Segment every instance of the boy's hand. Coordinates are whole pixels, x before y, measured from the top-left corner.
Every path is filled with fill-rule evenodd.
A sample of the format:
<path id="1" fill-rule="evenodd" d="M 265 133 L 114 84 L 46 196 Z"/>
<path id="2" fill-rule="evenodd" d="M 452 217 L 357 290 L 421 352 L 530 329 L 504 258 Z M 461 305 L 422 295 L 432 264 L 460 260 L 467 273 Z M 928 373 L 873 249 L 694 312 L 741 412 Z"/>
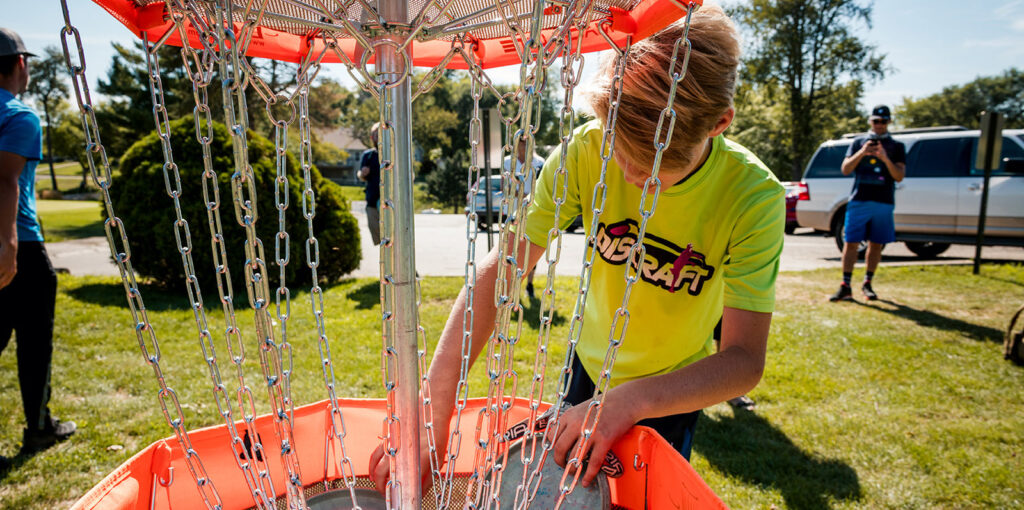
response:
<path id="1" fill-rule="evenodd" d="M 607 393 L 602 407 L 600 419 L 592 433 L 587 447 L 589 451 L 583 453 L 581 460 L 587 461 L 582 480 L 584 487 L 589 487 L 600 471 L 605 458 L 612 445 L 634 425 L 638 420 L 634 413 L 637 407 L 622 397 L 621 393 L 613 390 Z M 593 400 L 589 400 L 567 410 L 559 420 L 553 453 L 555 462 L 564 469 L 575 452 L 578 444 L 583 439 L 580 430 L 589 406 Z"/>
<path id="2" fill-rule="evenodd" d="M 369 475 L 375 484 L 375 489 L 384 496 L 390 475 L 389 461 L 385 453 L 385 445 L 382 441 L 371 455 L 369 463 Z M 420 434 L 420 468 L 422 488 L 423 493 L 429 490 L 433 482 L 429 444 L 427 440 L 426 431 L 421 425 Z M 443 464 L 447 456 L 448 427 L 439 427 L 435 422 L 435 440 L 438 462 Z"/>

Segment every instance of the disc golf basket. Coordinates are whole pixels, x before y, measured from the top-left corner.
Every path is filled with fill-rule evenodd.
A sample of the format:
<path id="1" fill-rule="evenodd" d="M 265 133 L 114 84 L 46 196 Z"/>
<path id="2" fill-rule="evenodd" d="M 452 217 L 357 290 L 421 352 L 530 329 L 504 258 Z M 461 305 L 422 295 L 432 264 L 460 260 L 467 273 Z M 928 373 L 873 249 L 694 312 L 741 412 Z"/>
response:
<path id="1" fill-rule="evenodd" d="M 71 21 L 67 0 L 61 0 L 65 20 L 62 41 L 84 127 L 89 168 L 106 204 L 106 234 L 123 283 L 143 358 L 154 371 L 161 409 L 174 435 L 143 449 L 75 503 L 74 509 L 197 508 L 221 509 L 390 508 L 568 508 L 581 471 L 555 469 L 547 458 L 553 446 L 539 424 L 557 424 L 571 371 L 571 353 L 578 339 L 594 250 L 587 249 L 555 403 L 542 402 L 554 297 L 552 285 L 563 239 L 557 224 L 548 232 L 548 275 L 529 397 L 516 396 L 518 376 L 512 363 L 524 315 L 518 299 L 522 273 L 514 260 L 525 230 L 512 228 L 527 212 L 522 183 L 535 178 L 533 168 L 504 169 L 502 210 L 515 211 L 502 223 L 495 327 L 486 352 L 489 385 L 486 397 L 470 398 L 467 377 L 473 313 L 477 219 L 472 207 L 467 219 L 463 361 L 449 447 L 443 458 L 433 441 L 429 383 L 425 369 L 426 333 L 419 323 L 412 200 L 411 102 L 438 81 L 446 69 L 468 69 L 475 104 L 468 132 L 473 149 L 480 149 L 480 99 L 493 93 L 501 106 L 505 154 L 514 154 L 520 143 L 532 154 L 548 67 L 559 61 L 565 102 L 558 119 L 563 156 L 574 127 L 572 101 L 586 52 L 610 49 L 617 55 L 612 87 L 620 89 L 628 46 L 696 10 L 700 1 L 681 4 L 673 0 L 244 0 L 94 0 L 144 41 L 154 119 L 163 152 L 163 185 L 175 207 L 174 228 L 189 303 L 222 425 L 190 430 L 177 395 L 164 376 L 158 332 L 150 321 L 132 264 L 129 237 L 111 199 L 111 173 L 85 77 L 86 66 L 79 33 Z M 317 204 L 311 181 L 312 157 L 308 94 L 318 71 L 327 63 L 343 64 L 359 87 L 378 100 L 380 121 L 381 221 L 380 280 L 383 400 L 343 399 L 337 395 L 323 291 L 317 282 L 321 248 L 312 228 Z M 586 508 L 717 508 L 723 505 L 682 458 L 652 430 L 636 426 L 615 445 L 604 494 Z M 247 150 L 248 88 L 256 92 L 275 131 L 277 176 L 273 203 L 279 226 L 271 261 L 256 231 L 260 203 Z M 204 305 L 191 247 L 192 229 L 181 213 L 181 200 L 201 200 L 206 206 L 217 283 L 225 324 L 223 341 L 214 338 Z M 310 304 L 317 329 L 317 353 L 298 352 L 287 332 L 292 297 L 284 275 L 291 235 L 304 237 L 305 261 L 311 272 Z M 195 98 L 196 140 L 172 140 L 157 50 L 165 45 L 178 46 Z M 243 280 L 254 321 L 246 332 L 235 320 L 234 299 L 217 176 L 230 171 L 231 211 L 244 234 L 245 260 Z M 291 398 L 292 355 L 319 355 L 327 397 L 319 402 L 297 407 Z M 184 197 L 172 146 L 196 141 L 203 147 L 203 197 Z M 216 168 L 211 144 L 214 115 L 207 88 L 216 79 L 221 85 L 223 117 L 232 137 L 231 168 Z M 295 81 L 286 91 L 272 90 L 252 68 L 247 56 L 298 63 Z M 376 496 L 366 470 L 371 451 L 383 441 L 391 475 L 383 497 Z M 246 341 L 259 352 L 259 369 L 268 397 L 262 415 L 244 370 Z M 599 413 L 609 378 L 603 375 L 582 429 L 583 439 L 567 464 L 577 467 Z M 513 93 L 498 92 L 484 69 L 519 64 L 520 84 Z M 288 128 L 299 128 L 302 184 L 289 182 L 287 171 Z M 303 233 L 288 233 L 288 186 L 302 185 Z M 617 104 L 614 93 L 602 146 L 602 180 L 612 155 Z M 681 37 L 669 70 L 677 84 L 685 73 L 690 42 Z M 429 441 L 431 488 L 424 494 L 420 471 L 420 433 Z M 634 250 L 639 248 L 660 187 L 657 162 L 647 185 L 653 190 Z M 480 150 L 473 150 L 467 176 L 472 201 L 480 175 Z M 566 199 L 564 156 L 552 192 L 557 209 Z M 674 124 L 673 85 L 663 114 L 669 139 Z M 588 246 L 592 246 L 603 196 L 596 191 Z M 605 374 L 610 373 L 618 343 L 610 338 Z M 520 436 L 512 454 L 507 430 L 514 422 Z M 414 86 L 412 69 L 419 66 L 430 69 Z M 272 264 L 279 266 L 277 289 L 271 289 Z M 515 462 L 518 474 L 502 480 L 503 472 Z M 622 309 L 628 315 L 629 274 Z"/>

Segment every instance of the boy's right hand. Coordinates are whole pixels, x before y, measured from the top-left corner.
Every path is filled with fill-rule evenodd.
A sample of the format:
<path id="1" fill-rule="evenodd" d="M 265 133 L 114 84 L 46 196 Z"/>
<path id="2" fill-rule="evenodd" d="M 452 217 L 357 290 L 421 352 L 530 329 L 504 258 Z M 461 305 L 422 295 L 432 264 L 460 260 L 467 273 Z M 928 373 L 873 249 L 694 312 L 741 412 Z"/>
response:
<path id="1" fill-rule="evenodd" d="M 385 453 L 385 445 L 383 441 L 371 454 L 368 473 L 375 485 L 375 489 L 384 496 L 390 476 L 390 467 L 388 457 Z M 421 425 L 420 434 L 420 469 L 422 488 L 422 492 L 426 493 L 431 487 L 433 482 L 429 444 L 427 440 L 426 431 Z M 434 433 L 439 469 L 443 466 L 447 456 L 448 427 L 441 428 L 434 423 Z"/>

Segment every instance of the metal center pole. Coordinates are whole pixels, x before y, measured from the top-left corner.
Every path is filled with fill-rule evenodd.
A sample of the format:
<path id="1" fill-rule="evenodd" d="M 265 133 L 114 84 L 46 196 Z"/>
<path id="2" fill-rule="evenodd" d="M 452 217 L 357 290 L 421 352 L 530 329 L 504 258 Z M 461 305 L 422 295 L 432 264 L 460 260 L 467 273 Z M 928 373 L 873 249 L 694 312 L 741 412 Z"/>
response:
<path id="1" fill-rule="evenodd" d="M 389 122 L 394 130 L 394 225 L 393 240 L 394 260 L 393 275 L 395 288 L 394 317 L 394 344 L 397 351 L 398 365 L 396 387 L 397 412 L 400 422 L 400 436 L 397 455 L 397 479 L 401 483 L 400 506 L 401 510 L 420 510 L 421 500 L 419 390 L 416 281 L 415 269 L 411 113 L 411 83 L 412 69 L 406 69 L 407 60 L 398 52 L 398 46 L 386 43 L 377 46 L 377 67 L 390 80 L 402 79 L 401 83 L 393 88 Z M 407 0 L 381 0 L 378 5 L 381 17 L 386 20 L 401 23 L 408 21 Z M 384 35 L 380 39 L 390 39 L 400 44 L 404 40 L 398 35 Z M 404 49 L 411 55 L 411 44 Z"/>

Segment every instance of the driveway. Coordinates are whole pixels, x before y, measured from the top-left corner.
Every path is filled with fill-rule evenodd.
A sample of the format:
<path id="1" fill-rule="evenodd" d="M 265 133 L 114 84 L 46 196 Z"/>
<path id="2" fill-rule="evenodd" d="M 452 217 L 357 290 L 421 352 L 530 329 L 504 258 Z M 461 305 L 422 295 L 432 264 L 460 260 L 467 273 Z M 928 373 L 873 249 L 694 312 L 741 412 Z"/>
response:
<path id="1" fill-rule="evenodd" d="M 417 214 L 416 219 L 416 263 L 419 274 L 426 276 L 464 276 L 467 256 L 466 239 L 467 235 L 466 218 L 459 214 Z M 119 275 L 116 267 L 110 260 L 110 253 L 105 237 L 93 237 L 78 240 L 46 244 L 55 268 L 63 268 L 75 275 Z M 839 268 L 839 254 L 833 239 L 824 237 L 808 229 L 798 229 L 794 235 L 787 235 L 781 261 L 781 271 L 795 271 L 822 268 Z M 974 247 L 969 245 L 955 245 L 940 257 L 932 260 L 922 260 L 906 249 L 902 243 L 895 243 L 886 247 L 881 264 L 888 266 L 931 264 L 973 264 Z M 367 231 L 364 201 L 356 201 L 351 204 L 361 232 L 362 263 L 352 276 L 377 278 L 379 271 L 379 248 L 372 245 Z M 561 256 L 557 271 L 559 275 L 576 276 L 581 273 L 585 235 L 578 233 L 564 235 Z M 1009 261 L 1024 262 L 1024 249 L 1017 247 L 984 247 L 983 252 L 984 261 Z M 476 261 L 481 261 L 488 251 L 486 237 L 482 232 L 476 243 Z M 544 275 L 548 268 L 543 259 L 538 268 L 538 275 Z"/>

